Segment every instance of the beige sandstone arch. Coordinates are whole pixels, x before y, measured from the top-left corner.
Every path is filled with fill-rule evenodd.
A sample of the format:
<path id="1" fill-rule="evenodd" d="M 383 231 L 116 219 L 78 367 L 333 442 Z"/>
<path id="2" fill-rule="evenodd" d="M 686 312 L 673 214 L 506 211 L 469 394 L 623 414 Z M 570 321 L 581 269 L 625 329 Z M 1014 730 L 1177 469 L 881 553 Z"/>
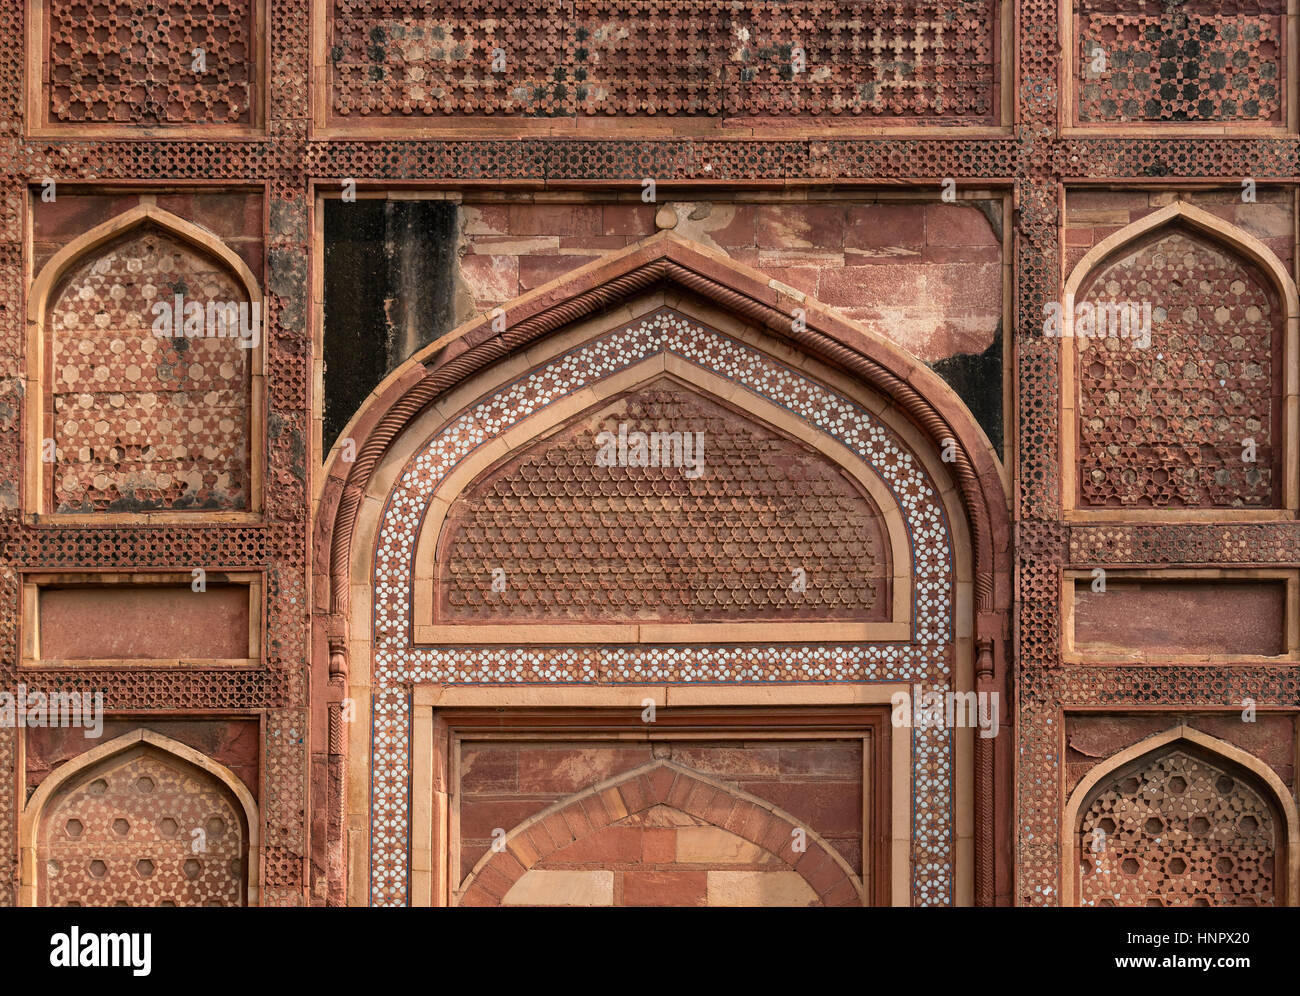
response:
<path id="1" fill-rule="evenodd" d="M 1076 786 L 1065 805 L 1061 837 L 1062 906 L 1073 906 L 1078 904 L 1077 882 L 1080 815 L 1093 790 L 1108 776 L 1132 762 L 1153 754 L 1168 746 L 1183 742 L 1248 771 L 1257 778 L 1282 816 L 1282 842 L 1284 863 L 1278 870 L 1278 879 L 1283 883 L 1284 903 L 1289 906 L 1300 905 L 1297 889 L 1300 885 L 1300 849 L 1296 836 L 1300 829 L 1300 815 L 1293 795 L 1273 769 L 1255 756 L 1227 742 L 1204 733 L 1188 725 L 1180 725 L 1146 738 L 1099 763 Z"/>
<path id="2" fill-rule="evenodd" d="M 82 773 L 137 747 L 151 748 L 188 764 L 210 775 L 232 793 L 241 807 L 248 838 L 246 859 L 246 901 L 249 906 L 257 905 L 259 891 L 261 846 L 258 807 L 250 791 L 231 770 L 198 751 L 167 736 L 145 729 L 137 729 L 93 748 L 59 766 L 44 779 L 26 803 L 19 818 L 20 876 L 18 905 L 36 906 L 38 871 L 36 867 L 37 837 L 47 804 L 58 795 L 58 791 Z"/>

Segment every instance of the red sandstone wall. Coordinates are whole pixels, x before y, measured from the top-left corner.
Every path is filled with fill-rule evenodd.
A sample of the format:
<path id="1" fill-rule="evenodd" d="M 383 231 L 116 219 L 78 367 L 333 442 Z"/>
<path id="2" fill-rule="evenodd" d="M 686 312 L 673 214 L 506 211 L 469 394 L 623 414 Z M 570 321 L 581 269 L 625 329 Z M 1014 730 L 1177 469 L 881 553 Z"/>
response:
<path id="1" fill-rule="evenodd" d="M 146 719 L 142 721 L 129 718 L 106 717 L 100 740 L 88 740 L 80 728 L 35 728 L 27 730 L 25 783 L 28 794 L 37 788 L 53 769 L 96 745 L 142 727 L 168 737 L 205 754 L 234 772 L 256 799 L 261 793 L 261 766 L 260 731 L 257 719 Z"/>
<path id="2" fill-rule="evenodd" d="M 212 232 L 246 262 L 253 273 L 261 279 L 264 265 L 264 192 L 260 189 L 227 189 L 169 191 L 165 188 L 155 192 L 144 193 L 121 190 L 111 193 L 91 188 L 59 187 L 54 202 L 41 202 L 40 209 L 32 212 L 32 269 L 35 274 L 53 254 L 73 239 L 146 200 L 177 216 Z"/>
<path id="3" fill-rule="evenodd" d="M 657 206 L 631 201 L 566 200 L 525 196 L 514 200 L 485 202 L 467 198 L 463 207 L 461 274 L 476 311 L 487 311 L 601 256 L 657 232 L 656 215 L 675 231 L 819 300 L 930 362 L 957 354 L 983 352 L 992 343 L 1003 317 L 1001 202 L 988 202 L 998 229 L 978 206 L 929 202 L 749 201 L 726 195 L 685 201 L 661 192 Z"/>
<path id="4" fill-rule="evenodd" d="M 1113 189 L 1082 189 L 1070 191 L 1066 201 L 1064 273 L 1067 277 L 1090 248 L 1125 226 L 1177 200 L 1185 200 L 1234 225 L 1263 242 L 1289 271 L 1292 267 L 1295 247 L 1293 196 L 1289 189 L 1256 184 L 1254 203 L 1243 201 L 1242 189 L 1205 191 L 1191 190 L 1174 194 L 1166 190 Z"/>

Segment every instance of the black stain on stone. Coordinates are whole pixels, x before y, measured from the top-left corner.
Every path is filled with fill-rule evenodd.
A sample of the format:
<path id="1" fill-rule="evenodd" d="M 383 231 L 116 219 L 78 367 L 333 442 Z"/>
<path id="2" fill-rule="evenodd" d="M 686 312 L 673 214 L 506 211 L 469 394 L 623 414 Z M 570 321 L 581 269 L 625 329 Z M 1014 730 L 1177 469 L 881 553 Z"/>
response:
<path id="1" fill-rule="evenodd" d="M 1003 381 L 1003 330 L 1000 322 L 992 344 L 982 353 L 957 354 L 929 365 L 954 390 L 966 405 L 988 437 L 995 451 L 1001 458 L 1004 454 Z"/>
<path id="2" fill-rule="evenodd" d="M 295 249 L 273 249 L 268 255 L 269 274 L 268 289 L 278 300 L 280 308 L 278 315 L 278 325 L 281 331 L 295 338 L 302 338 L 305 329 L 303 288 L 307 286 L 307 264 L 305 254 Z"/>
<path id="3" fill-rule="evenodd" d="M 305 479 L 306 467 L 306 452 L 304 435 L 300 427 L 289 419 L 277 413 L 271 413 L 267 421 L 268 438 L 274 443 L 281 444 L 287 449 L 290 459 L 290 471 L 300 479 Z"/>
<path id="4" fill-rule="evenodd" d="M 999 244 L 1003 241 L 1003 202 L 999 200 L 980 200 L 973 203 L 985 216 Z"/>
<path id="5" fill-rule="evenodd" d="M 451 201 L 393 201 L 365 199 L 353 202 L 327 201 L 325 207 L 324 340 L 325 386 L 323 440 L 329 447 L 372 390 L 409 356 L 453 327 L 455 278 L 457 273 L 458 207 Z"/>

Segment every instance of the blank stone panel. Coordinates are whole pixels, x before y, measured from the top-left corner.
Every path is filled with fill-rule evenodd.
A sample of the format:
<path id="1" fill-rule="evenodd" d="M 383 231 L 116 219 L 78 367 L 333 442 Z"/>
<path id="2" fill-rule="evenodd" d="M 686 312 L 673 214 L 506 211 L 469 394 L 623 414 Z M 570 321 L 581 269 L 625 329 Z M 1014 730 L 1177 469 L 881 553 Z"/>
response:
<path id="1" fill-rule="evenodd" d="M 1142 578 L 1127 578 L 1108 575 L 1104 592 L 1093 591 L 1091 578 L 1079 578 L 1074 585 L 1074 648 L 1083 653 L 1170 657 L 1212 655 L 1278 656 L 1287 652 L 1285 580 L 1253 580 Z"/>
<path id="2" fill-rule="evenodd" d="M 250 593 L 247 585 L 208 582 L 202 592 L 194 592 L 190 585 L 93 585 L 40 588 L 38 606 L 41 659 L 59 661 L 98 660 L 242 659 L 250 657 L 249 636 Z"/>

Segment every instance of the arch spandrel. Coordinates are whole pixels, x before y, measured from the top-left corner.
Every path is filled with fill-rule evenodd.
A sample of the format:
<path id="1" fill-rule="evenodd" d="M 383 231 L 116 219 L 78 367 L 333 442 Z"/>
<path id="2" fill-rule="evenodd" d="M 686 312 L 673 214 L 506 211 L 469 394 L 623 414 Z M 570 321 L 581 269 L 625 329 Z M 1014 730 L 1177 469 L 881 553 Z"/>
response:
<path id="1" fill-rule="evenodd" d="M 740 847 L 727 863 L 750 869 L 749 878 L 768 877 L 784 900 L 771 905 L 863 906 L 863 881 L 834 846 L 814 832 L 794 833 L 804 822 L 759 797 L 689 767 L 670 761 L 658 761 L 619 775 L 557 801 L 504 833 L 499 844 L 482 857 L 455 890 L 461 905 L 569 905 L 568 897 L 558 896 L 537 880 L 539 872 L 590 864 L 593 851 L 599 852 L 600 837 L 613 832 L 635 833 L 645 826 L 662 835 L 682 826 L 713 831 L 712 843 L 720 850 Z M 570 842 L 558 842 L 539 825 L 556 816 L 575 826 L 591 828 Z M 763 886 L 761 881 L 750 881 L 751 897 L 744 905 L 753 905 Z M 584 905 L 616 905 L 610 900 L 587 896 Z M 700 897 L 710 905 L 733 905 L 724 897 Z M 727 827 L 718 824 L 717 812 L 728 812 Z M 799 881 L 792 889 L 787 879 L 791 877 Z"/>

